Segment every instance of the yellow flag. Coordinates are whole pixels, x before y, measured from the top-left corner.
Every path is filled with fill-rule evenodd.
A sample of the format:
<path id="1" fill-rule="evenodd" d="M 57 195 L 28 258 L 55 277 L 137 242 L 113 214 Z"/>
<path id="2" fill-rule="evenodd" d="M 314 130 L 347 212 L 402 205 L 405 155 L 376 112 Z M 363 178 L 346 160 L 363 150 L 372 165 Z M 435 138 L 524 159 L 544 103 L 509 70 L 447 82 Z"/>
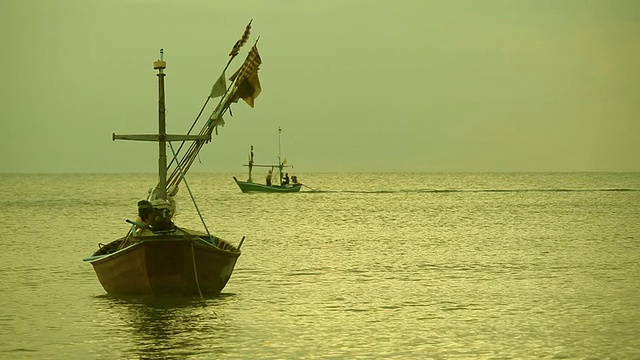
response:
<path id="1" fill-rule="evenodd" d="M 257 71 L 251 75 L 247 78 L 247 82 L 250 84 L 253 89 L 253 90 L 250 96 L 244 97 L 243 98 L 243 99 L 246 103 L 252 107 L 254 107 L 254 100 L 260 95 L 261 91 L 261 84 L 260 84 Z"/>
<path id="2" fill-rule="evenodd" d="M 238 85 L 233 97 L 231 101 L 236 103 L 241 97 L 249 106 L 254 107 L 254 100 L 258 97 L 261 92 L 261 85 L 258 77 L 258 73 L 259 72 L 255 71 L 247 77 Z"/>

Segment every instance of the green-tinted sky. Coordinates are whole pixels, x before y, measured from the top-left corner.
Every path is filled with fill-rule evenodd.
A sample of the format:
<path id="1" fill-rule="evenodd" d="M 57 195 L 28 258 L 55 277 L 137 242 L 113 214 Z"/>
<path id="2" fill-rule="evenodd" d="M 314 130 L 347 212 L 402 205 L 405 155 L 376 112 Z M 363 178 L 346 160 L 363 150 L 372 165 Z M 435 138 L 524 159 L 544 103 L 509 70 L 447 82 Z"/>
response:
<path id="1" fill-rule="evenodd" d="M 304 1 L 285 0 L 225 1 L 201 0 L 0 0 L 0 151 L 0 172 L 154 172 L 158 147 L 151 143 L 111 142 L 111 134 L 150 133 L 157 131 L 157 80 L 151 64 L 165 48 L 169 132 L 185 133 L 200 109 L 212 85 L 226 63 L 228 53 L 249 20 L 253 19 L 252 41 L 260 35 L 259 48 L 263 61 L 260 74 L 263 90 L 253 110 L 241 101 L 214 142 L 206 146 L 191 171 L 243 172 L 250 144 L 256 146 L 256 161 L 274 161 L 278 150 L 277 126 L 283 127 L 282 151 L 299 171 L 640 171 L 640 1 L 558 0 L 407 0 L 403 1 L 349 0 Z M 238 67 L 249 46 L 245 47 L 232 67 Z"/>

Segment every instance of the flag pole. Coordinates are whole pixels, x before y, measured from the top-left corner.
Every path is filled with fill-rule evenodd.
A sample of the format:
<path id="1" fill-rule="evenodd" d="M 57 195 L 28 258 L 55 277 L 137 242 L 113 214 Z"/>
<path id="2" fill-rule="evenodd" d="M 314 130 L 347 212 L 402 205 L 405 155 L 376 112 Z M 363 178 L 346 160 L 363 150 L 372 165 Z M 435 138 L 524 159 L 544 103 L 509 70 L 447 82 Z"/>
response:
<path id="1" fill-rule="evenodd" d="M 208 95 L 202 107 L 191 126 L 187 132 L 187 135 L 189 135 L 197 123 L 200 117 L 204 111 L 211 97 Z M 170 164 L 167 166 L 170 167 L 173 163 L 173 162 L 177 160 L 177 156 L 181 151 L 185 143 L 184 140 L 178 148 L 176 152 L 176 156 L 172 157 Z M 223 75 L 237 55 L 237 53 L 231 56 L 223 70 L 222 73 Z M 250 29 L 253 19 L 251 19 L 249 23 L 245 28 L 245 32 L 243 34 L 243 38 L 246 34 L 247 38 L 249 35 Z M 221 100 L 215 108 L 219 107 L 221 102 L 224 98 L 228 91 L 228 88 L 224 94 L 221 98 Z M 238 46 L 241 47 L 242 45 Z"/>
<path id="2" fill-rule="evenodd" d="M 279 171 L 280 183 L 282 186 L 282 182 L 283 174 L 282 175 L 283 165 L 281 159 L 281 128 L 279 125 L 278 130 L 278 157 Z"/>

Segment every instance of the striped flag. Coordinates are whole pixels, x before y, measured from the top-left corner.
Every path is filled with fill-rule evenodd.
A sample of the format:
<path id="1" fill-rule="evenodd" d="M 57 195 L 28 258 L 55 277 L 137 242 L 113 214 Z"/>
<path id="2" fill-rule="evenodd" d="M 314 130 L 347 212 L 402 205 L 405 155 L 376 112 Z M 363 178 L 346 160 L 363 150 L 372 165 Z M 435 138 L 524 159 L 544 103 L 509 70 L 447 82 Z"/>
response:
<path id="1" fill-rule="evenodd" d="M 240 67 L 228 80 L 234 81 L 238 84 L 242 83 L 245 79 L 255 72 L 259 71 L 259 67 L 262 63 L 261 58 L 258 51 L 257 46 L 254 44 L 251 49 L 242 65 Z"/>
<path id="2" fill-rule="evenodd" d="M 233 57 L 237 56 L 242 46 L 248 41 L 250 34 L 252 19 L 246 27 L 244 32 L 242 36 L 235 44 L 232 50 L 228 55 Z"/>
<path id="3" fill-rule="evenodd" d="M 235 82 L 235 90 L 231 99 L 231 102 L 236 102 L 241 98 L 252 107 L 254 107 L 254 100 L 258 97 L 261 92 L 261 85 L 258 76 L 258 71 L 261 64 L 261 58 L 258 52 L 257 46 L 254 44 L 241 67 L 231 76 L 230 80 Z"/>

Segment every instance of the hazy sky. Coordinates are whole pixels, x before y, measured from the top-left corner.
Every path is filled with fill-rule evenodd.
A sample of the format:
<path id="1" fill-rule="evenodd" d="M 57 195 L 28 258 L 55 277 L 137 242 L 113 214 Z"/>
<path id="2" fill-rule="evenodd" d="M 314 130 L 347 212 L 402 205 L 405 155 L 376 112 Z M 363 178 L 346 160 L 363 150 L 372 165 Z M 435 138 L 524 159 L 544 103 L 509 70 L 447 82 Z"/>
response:
<path id="1" fill-rule="evenodd" d="M 250 44 L 260 35 L 258 46 L 263 60 L 260 75 L 263 90 L 253 109 L 240 101 L 213 142 L 205 146 L 191 171 L 244 173 L 249 145 L 254 144 L 257 162 L 275 161 L 278 150 L 278 126 L 282 127 L 282 152 L 298 172 L 378 171 L 640 171 L 640 1 L 536 0 L 412 0 L 384 1 L 370 0 L 280 1 L 145 0 L 0 0 L 0 172 L 156 172 L 157 146 L 153 143 L 111 141 L 111 134 L 157 133 L 157 78 L 151 64 L 165 48 L 168 121 L 169 133 L 184 133 L 188 129 L 229 57 L 228 53 L 250 19 L 254 19 Z M 228 75 L 239 66 L 250 46 L 245 46 Z"/>

